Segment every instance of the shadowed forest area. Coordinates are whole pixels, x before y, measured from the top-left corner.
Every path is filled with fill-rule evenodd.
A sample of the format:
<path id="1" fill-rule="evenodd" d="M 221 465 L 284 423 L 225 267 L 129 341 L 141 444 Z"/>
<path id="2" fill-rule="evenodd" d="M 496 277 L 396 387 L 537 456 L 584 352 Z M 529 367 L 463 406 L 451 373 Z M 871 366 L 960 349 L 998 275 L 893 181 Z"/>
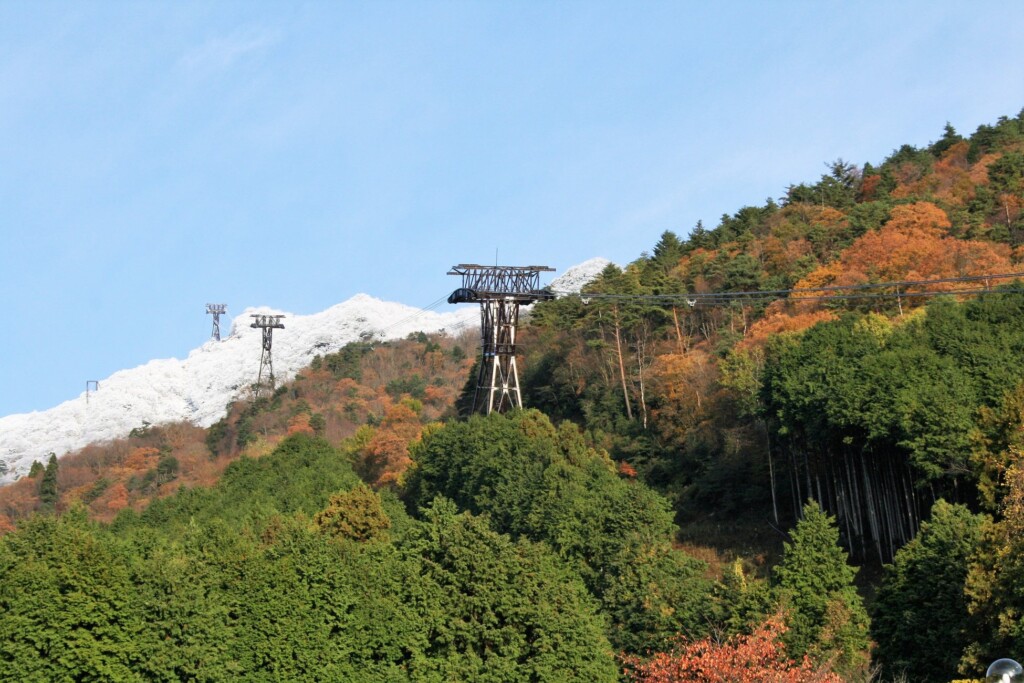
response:
<path id="1" fill-rule="evenodd" d="M 0 490 L 0 677 L 6 680 L 701 681 L 938 681 L 980 678 L 990 661 L 1024 654 L 1024 282 L 1024 112 L 962 136 L 948 125 L 938 140 L 922 148 L 905 145 L 876 165 L 834 160 L 816 182 L 789 186 L 783 197 L 725 215 L 712 230 L 698 223 L 684 240 L 671 231 L 626 267 L 610 266 L 581 293 L 535 304 L 519 334 L 525 410 L 504 415 L 466 416 L 478 339 L 419 334 L 395 343 L 353 343 L 319 358 L 267 398 L 235 401 L 213 427 L 142 424 L 128 437 L 36 464 L 30 475 Z"/>

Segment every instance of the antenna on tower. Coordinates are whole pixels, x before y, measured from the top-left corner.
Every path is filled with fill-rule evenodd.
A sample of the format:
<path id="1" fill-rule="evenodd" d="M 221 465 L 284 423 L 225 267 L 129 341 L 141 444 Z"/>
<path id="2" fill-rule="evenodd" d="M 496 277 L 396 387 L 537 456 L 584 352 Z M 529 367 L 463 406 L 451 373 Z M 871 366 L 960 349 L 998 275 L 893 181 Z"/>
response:
<path id="1" fill-rule="evenodd" d="M 212 340 L 221 341 L 219 321 L 219 316 L 226 313 L 226 304 L 216 304 L 206 303 L 206 313 L 213 315 L 213 319 Z"/>
<path id="2" fill-rule="evenodd" d="M 261 362 L 255 389 L 255 397 L 258 398 L 263 384 L 264 371 L 266 368 L 269 387 L 272 392 L 275 384 L 273 370 L 271 350 L 272 346 L 272 329 L 284 329 L 284 325 L 280 322 L 284 315 L 274 315 L 254 314 L 250 316 L 255 319 L 251 326 L 253 328 L 259 328 L 263 329 L 262 338 L 262 347 Z"/>
<path id="3" fill-rule="evenodd" d="M 90 387 L 92 387 L 94 391 L 98 392 L 99 386 L 98 381 L 94 380 L 86 380 L 86 401 L 88 406 L 89 401 L 90 391 Z"/>
<path id="4" fill-rule="evenodd" d="M 539 287 L 540 272 L 554 272 L 553 268 L 545 266 L 487 266 L 472 264 L 461 264 L 452 267 L 448 274 L 462 276 L 462 286 L 451 294 L 447 301 L 452 304 L 480 302 L 481 308 L 481 329 L 482 355 L 473 402 L 472 412 L 503 412 L 515 408 L 523 408 L 515 356 L 515 341 L 520 305 L 555 298 L 552 293 Z"/>

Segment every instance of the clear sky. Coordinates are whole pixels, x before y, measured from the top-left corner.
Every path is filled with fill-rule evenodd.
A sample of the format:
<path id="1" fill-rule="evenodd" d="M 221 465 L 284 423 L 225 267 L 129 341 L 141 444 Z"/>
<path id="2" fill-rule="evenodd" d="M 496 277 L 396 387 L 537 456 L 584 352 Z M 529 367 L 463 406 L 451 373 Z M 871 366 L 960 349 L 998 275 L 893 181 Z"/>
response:
<path id="1" fill-rule="evenodd" d="M 0 0 L 0 291 L 4 320 L 0 343 L 0 415 L 47 408 L 82 393 L 86 382 L 156 358 L 183 357 L 210 335 L 206 302 L 226 302 L 229 316 L 259 304 L 303 314 L 318 312 L 359 292 L 423 307 L 456 287 L 449 266 L 469 262 L 567 267 L 597 255 L 625 264 L 653 246 L 665 229 L 683 236 L 700 220 L 711 229 L 722 214 L 784 195 L 787 184 L 817 181 L 829 160 L 877 163 L 903 143 L 924 146 L 940 137 L 947 120 L 963 134 L 1024 108 L 1024 2 L 829 2 L 460 1 L 456 2 L 155 2 Z"/>

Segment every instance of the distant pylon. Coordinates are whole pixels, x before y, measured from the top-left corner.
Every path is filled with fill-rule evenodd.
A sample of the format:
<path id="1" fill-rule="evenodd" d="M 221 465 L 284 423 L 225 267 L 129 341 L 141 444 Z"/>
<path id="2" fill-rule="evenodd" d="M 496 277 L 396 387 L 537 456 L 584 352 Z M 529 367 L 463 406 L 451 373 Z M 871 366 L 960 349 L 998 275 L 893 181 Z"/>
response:
<path id="1" fill-rule="evenodd" d="M 283 329 L 284 325 L 280 322 L 284 315 L 270 315 L 254 314 L 250 317 L 255 319 L 250 327 L 262 329 L 262 349 L 260 369 L 255 387 L 255 397 L 258 398 L 264 383 L 263 379 L 265 368 L 267 373 L 269 388 L 273 391 L 275 384 L 272 361 L 272 329 Z"/>
<path id="2" fill-rule="evenodd" d="M 98 381 L 94 380 L 86 380 L 86 401 L 88 406 L 89 401 L 90 391 L 90 387 L 92 387 L 94 391 L 98 391 L 99 387 Z"/>
<path id="3" fill-rule="evenodd" d="M 503 412 L 515 408 L 523 408 L 515 357 L 516 333 L 520 305 L 553 298 L 551 293 L 540 288 L 540 272 L 554 272 L 553 268 L 545 266 L 487 266 L 472 264 L 460 264 L 452 267 L 448 274 L 462 276 L 462 286 L 453 292 L 448 299 L 449 303 L 479 302 L 481 306 L 481 338 L 482 354 L 474 396 L 472 412 Z"/>
<path id="4" fill-rule="evenodd" d="M 213 319 L 212 340 L 221 341 L 219 319 L 220 315 L 226 313 L 226 304 L 216 304 L 206 303 L 206 313 L 213 315 Z"/>

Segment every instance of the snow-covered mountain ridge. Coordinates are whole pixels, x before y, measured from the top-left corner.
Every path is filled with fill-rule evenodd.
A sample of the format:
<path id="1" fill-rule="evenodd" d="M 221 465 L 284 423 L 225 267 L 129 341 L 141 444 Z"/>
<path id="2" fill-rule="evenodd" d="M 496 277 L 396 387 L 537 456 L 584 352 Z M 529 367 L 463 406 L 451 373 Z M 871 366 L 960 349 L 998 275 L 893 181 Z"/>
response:
<path id="1" fill-rule="evenodd" d="M 248 308 L 233 319 L 230 334 L 219 342 L 211 340 L 190 352 L 186 359 L 159 359 L 132 369 L 122 370 L 99 382 L 99 388 L 44 411 L 0 417 L 0 458 L 9 470 L 0 480 L 5 483 L 26 474 L 34 460 L 44 460 L 49 451 L 61 455 L 95 442 L 122 437 L 145 422 L 158 425 L 182 420 L 208 427 L 224 415 L 227 404 L 241 395 L 255 381 L 260 364 L 262 331 L 251 327 L 252 314 L 283 314 L 284 329 L 275 330 L 273 338 L 273 365 L 277 381 L 286 381 L 309 363 L 315 355 L 335 352 L 347 343 L 363 338 L 382 340 L 403 338 L 414 332 L 454 332 L 479 325 L 479 308 L 464 305 L 446 313 L 424 310 L 359 294 L 320 313 L 299 316 L 267 308 Z M 557 292 L 577 291 L 610 262 L 605 259 L 592 259 L 569 269 L 549 285 Z"/>

